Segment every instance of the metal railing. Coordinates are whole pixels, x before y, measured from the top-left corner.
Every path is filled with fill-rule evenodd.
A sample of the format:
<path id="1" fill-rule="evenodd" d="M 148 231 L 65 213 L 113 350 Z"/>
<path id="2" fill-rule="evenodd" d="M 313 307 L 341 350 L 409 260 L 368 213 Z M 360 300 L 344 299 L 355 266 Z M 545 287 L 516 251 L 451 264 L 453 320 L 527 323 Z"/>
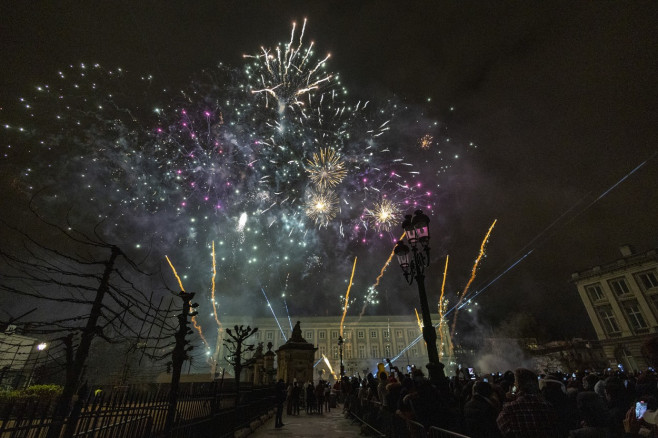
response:
<path id="1" fill-rule="evenodd" d="M 88 394 L 74 403 L 73 414 L 62 421 L 53 421 L 56 400 L 11 400 L 0 403 L 0 438 L 45 438 L 50 429 L 62 430 L 66 427 L 73 427 L 73 436 L 81 438 L 107 438 L 111 437 L 142 438 L 158 438 L 167 435 L 164 428 L 168 405 L 169 385 L 151 385 L 114 388 Z M 272 409 L 274 405 L 273 390 L 268 387 L 245 387 L 241 393 L 241 404 L 236 407 L 234 392 L 221 393 L 217 385 L 181 384 L 173 427 L 170 436 L 175 437 L 193 437 L 204 436 L 229 437 L 239 428 L 248 427 L 250 423 Z"/>
<path id="2" fill-rule="evenodd" d="M 419 423 L 410 419 L 406 419 L 383 406 L 379 402 L 370 400 L 362 400 L 352 396 L 347 402 L 347 413 L 354 421 L 361 424 L 362 434 L 370 436 L 390 438 L 469 438 L 468 436 L 455 432 L 435 427 L 426 427 Z"/>

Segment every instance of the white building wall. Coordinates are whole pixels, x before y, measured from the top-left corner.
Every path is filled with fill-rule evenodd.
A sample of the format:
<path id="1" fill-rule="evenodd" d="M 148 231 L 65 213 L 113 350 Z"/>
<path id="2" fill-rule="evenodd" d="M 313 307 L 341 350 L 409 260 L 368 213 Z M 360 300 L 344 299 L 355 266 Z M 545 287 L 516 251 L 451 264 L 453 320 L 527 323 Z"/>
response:
<path id="1" fill-rule="evenodd" d="M 345 317 L 344 328 L 343 363 L 347 374 L 361 374 L 365 371 L 370 372 L 376 369 L 377 364 L 388 358 L 403 371 L 408 364 L 423 367 L 428 363 L 426 346 L 422 338 L 412 346 L 411 345 L 421 333 L 414 315 L 407 316 L 383 316 Z M 307 317 L 293 318 L 293 324 L 299 319 L 303 337 L 318 348 L 315 359 L 319 367 L 329 372 L 321 354 L 323 350 L 336 376 L 341 368 L 338 354 L 334 355 L 338 348 L 337 340 L 340 333 L 340 316 L 334 317 Z M 258 327 L 257 338 L 252 339 L 252 343 L 263 342 L 265 352 L 268 341 L 273 343 L 272 351 L 277 350 L 285 341 L 280 329 L 272 317 L 267 318 L 263 317 L 255 318 L 228 316 L 221 319 L 222 326 L 232 328 L 236 323 Z M 216 359 L 219 367 L 227 367 L 226 350 L 223 344 L 224 333 L 222 328 L 218 335 Z M 291 331 L 287 319 L 280 322 L 286 337 L 291 337 Z M 433 321 L 438 322 L 438 315 L 432 315 Z M 359 357 L 359 351 L 364 351 L 365 358 Z M 377 348 L 378 355 L 373 355 L 373 347 Z M 448 358 L 447 351 L 443 358 Z M 358 336 L 361 331 L 364 337 Z M 360 345 L 365 350 L 359 350 Z M 405 348 L 406 352 L 399 354 Z M 226 372 L 231 371 L 230 366 Z M 390 332 L 390 337 L 386 336 Z"/>

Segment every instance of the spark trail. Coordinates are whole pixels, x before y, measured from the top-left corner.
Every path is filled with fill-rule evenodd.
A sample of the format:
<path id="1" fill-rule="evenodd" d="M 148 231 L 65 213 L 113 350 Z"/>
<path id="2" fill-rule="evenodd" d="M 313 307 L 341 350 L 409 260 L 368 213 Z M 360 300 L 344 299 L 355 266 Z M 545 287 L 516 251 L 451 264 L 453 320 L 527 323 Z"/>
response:
<path id="1" fill-rule="evenodd" d="M 327 357 L 323 354 L 322 353 L 322 358 L 328 367 L 330 372 L 334 378 L 335 380 L 336 378 L 336 376 L 330 363 Z"/>
<path id="2" fill-rule="evenodd" d="M 202 331 L 202 329 L 197 320 L 196 316 L 192 316 L 191 320 L 195 329 L 196 329 L 198 333 L 205 345 L 207 349 L 211 349 Z M 177 273 L 175 268 L 169 258 L 165 254 L 165 257 L 169 264 L 179 284 L 181 291 L 185 292 L 181 279 Z"/>
<path id="3" fill-rule="evenodd" d="M 415 314 L 417 321 L 417 323 L 421 332 L 422 332 L 423 326 L 423 324 L 420 318 L 416 308 L 414 308 Z"/>
<path id="4" fill-rule="evenodd" d="M 292 331 L 293 330 L 293 326 L 291 320 L 289 311 L 285 297 L 286 295 L 290 273 L 288 273 L 286 277 L 286 281 L 283 294 L 282 295 L 284 304 L 289 322 L 291 330 Z"/>
<path id="5" fill-rule="evenodd" d="M 443 301 L 445 289 L 445 285 L 447 274 L 448 264 L 449 260 L 449 256 L 447 254 L 444 270 L 440 296 L 439 301 L 439 313 L 440 317 L 443 317 Z"/>
<path id="6" fill-rule="evenodd" d="M 261 290 L 267 302 L 268 307 L 269 307 L 278 326 L 280 330 L 285 341 L 287 341 L 287 337 L 284 332 L 281 325 L 267 296 L 263 288 L 261 286 Z"/>
<path id="7" fill-rule="evenodd" d="M 357 259 L 357 257 L 355 257 L 355 258 L 351 275 L 350 280 L 345 297 L 344 311 L 343 312 L 340 325 L 340 335 L 342 338 L 343 334 L 344 324 L 344 320 L 346 315 L 349 302 L 349 295 L 352 284 L 352 281 L 354 276 Z"/>
<path id="8" fill-rule="evenodd" d="M 212 245 L 212 258 L 213 274 L 211 282 L 211 298 L 213 309 L 213 313 L 218 329 L 221 329 L 221 324 L 218 318 L 218 314 L 217 309 L 215 296 L 216 284 L 216 273 L 217 275 L 216 264 L 215 242 L 213 240 Z"/>
<path id="9" fill-rule="evenodd" d="M 482 242 L 478 256 L 474 264 L 471 272 L 471 276 L 462 294 L 461 294 L 457 304 L 457 310 L 454 315 L 453 320 L 451 331 L 451 338 L 453 338 L 455 333 L 457 318 L 458 314 L 459 306 L 468 292 L 468 290 L 474 279 L 480 262 L 484 255 L 485 249 L 486 244 L 493 229 L 497 221 L 497 218 L 491 225 Z"/>
<path id="10" fill-rule="evenodd" d="M 368 290 L 372 290 L 374 295 L 377 285 L 379 285 L 380 281 L 384 274 L 394 255 L 394 248 L 390 254 L 388 258 L 383 266 L 380 271 L 380 273 L 376 279 L 375 283 Z M 367 298 L 363 306 L 360 315 L 359 313 L 359 318 L 363 317 L 367 306 L 367 304 L 371 301 Z M 403 233 L 398 240 L 400 240 L 404 237 L 405 233 Z M 358 323 L 360 321 L 357 321 L 357 325 Z"/>
<path id="11" fill-rule="evenodd" d="M 443 312 L 445 285 L 447 273 L 449 257 L 450 256 L 446 255 L 446 260 L 444 270 L 440 296 L 439 301 L 438 309 L 439 313 L 439 325 L 440 341 L 440 345 L 443 346 L 444 342 L 444 334 L 443 325 L 445 324 L 445 320 Z M 439 359 L 441 359 L 443 348 L 441 348 L 439 352 Z"/>
<path id="12" fill-rule="evenodd" d="M 584 198 L 579 200 L 561 214 L 556 219 L 521 248 L 517 254 L 527 251 L 517 258 L 512 260 L 510 265 L 502 272 L 480 289 L 475 292 L 469 299 L 473 299 L 478 296 L 486 290 L 493 284 L 520 263 L 557 232 L 553 231 L 564 219 L 564 224 L 570 223 L 610 193 L 614 189 L 653 159 L 658 156 L 658 152 L 654 152 L 652 155 L 631 170 L 611 186 L 605 190 L 595 199 L 579 211 L 568 217 L 571 212 L 583 202 Z M 446 315 L 454 310 L 462 309 L 463 305 L 458 306 L 456 305 L 446 312 Z M 533 248 L 529 249 L 535 242 L 538 242 Z"/>

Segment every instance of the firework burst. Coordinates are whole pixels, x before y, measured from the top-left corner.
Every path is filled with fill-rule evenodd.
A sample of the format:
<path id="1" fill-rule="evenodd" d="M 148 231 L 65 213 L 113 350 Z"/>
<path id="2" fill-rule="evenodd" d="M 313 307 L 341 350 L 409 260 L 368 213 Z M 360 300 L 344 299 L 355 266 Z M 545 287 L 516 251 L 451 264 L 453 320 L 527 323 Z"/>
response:
<path id="1" fill-rule="evenodd" d="M 428 150 L 431 146 L 434 139 L 432 135 L 428 134 L 426 134 L 419 139 L 418 142 L 419 147 L 424 150 Z"/>
<path id="2" fill-rule="evenodd" d="M 333 149 L 328 148 L 324 148 L 313 154 L 312 159 L 308 160 L 306 169 L 310 179 L 319 190 L 323 190 L 334 187 L 341 183 L 347 173 L 343 162 L 340 157 Z"/>
<path id="3" fill-rule="evenodd" d="M 293 24 L 290 40 L 287 44 L 279 44 L 273 51 L 261 47 L 261 53 L 257 55 L 244 55 L 245 58 L 254 58 L 257 62 L 247 68 L 247 73 L 257 79 L 257 84 L 250 86 L 250 93 L 264 97 L 265 107 L 270 107 L 270 99 L 275 100 L 278 113 L 282 114 L 288 109 L 296 111 L 304 117 L 308 117 L 308 109 L 312 109 L 313 94 L 322 88 L 331 88 L 333 75 L 326 72 L 326 62 L 330 58 L 330 54 L 318 61 L 314 61 L 313 43 L 304 48 L 303 39 L 306 24 L 305 19 L 298 40 L 295 45 L 296 23 Z"/>
<path id="4" fill-rule="evenodd" d="M 330 71 L 329 55 L 317 56 L 315 46 L 305 42 L 305 26 L 294 26 L 288 42 L 259 50 L 235 68 L 223 65 L 198 73 L 185 87 L 152 87 L 158 80 L 92 64 L 69 66 L 52 78 L 27 92 L 17 105 L 20 120 L 1 121 L 9 142 L 23 146 L 6 149 L 5 168 L 16 172 L 16 187 L 30 195 L 48 186 L 48 207 L 74 211 L 80 221 L 103 222 L 109 236 L 121 242 L 133 242 L 136 249 L 150 245 L 153 252 L 174 252 L 183 278 L 200 278 L 197 261 L 215 246 L 217 290 L 241 296 L 256 289 L 278 287 L 280 276 L 290 271 L 290 291 L 310 282 L 322 284 L 346 266 L 327 259 L 346 260 L 347 248 L 388 248 L 390 230 L 403 210 L 433 209 L 435 186 L 428 186 L 410 150 L 420 136 L 437 131 L 432 121 L 395 99 L 374 101 L 350 101 L 337 73 Z M 365 301 L 375 304 L 379 277 Z M 316 300 L 311 295 L 297 300 Z M 438 184 L 439 175 L 429 175 Z"/>
<path id="5" fill-rule="evenodd" d="M 330 190 L 322 191 L 317 191 L 311 190 L 306 205 L 306 213 L 309 218 L 315 222 L 315 224 L 321 227 L 326 227 L 329 223 L 336 215 L 338 211 L 338 198 L 335 192 Z"/>
<path id="6" fill-rule="evenodd" d="M 368 217 L 376 229 L 383 231 L 390 231 L 391 228 L 399 224 L 401 216 L 400 210 L 395 203 L 387 199 L 383 199 L 376 203 L 372 209 L 366 209 Z"/>

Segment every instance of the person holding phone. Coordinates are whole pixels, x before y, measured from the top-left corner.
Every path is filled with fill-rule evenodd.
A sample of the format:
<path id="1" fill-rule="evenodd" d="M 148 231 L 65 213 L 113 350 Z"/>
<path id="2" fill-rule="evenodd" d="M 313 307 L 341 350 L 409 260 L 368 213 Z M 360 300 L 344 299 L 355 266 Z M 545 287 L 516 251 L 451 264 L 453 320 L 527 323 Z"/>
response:
<path id="1" fill-rule="evenodd" d="M 635 406 L 628 410 L 625 418 L 623 422 L 625 437 L 632 438 L 638 437 L 649 438 L 658 438 L 658 404 L 654 397 L 650 397 L 645 396 L 636 401 Z"/>

